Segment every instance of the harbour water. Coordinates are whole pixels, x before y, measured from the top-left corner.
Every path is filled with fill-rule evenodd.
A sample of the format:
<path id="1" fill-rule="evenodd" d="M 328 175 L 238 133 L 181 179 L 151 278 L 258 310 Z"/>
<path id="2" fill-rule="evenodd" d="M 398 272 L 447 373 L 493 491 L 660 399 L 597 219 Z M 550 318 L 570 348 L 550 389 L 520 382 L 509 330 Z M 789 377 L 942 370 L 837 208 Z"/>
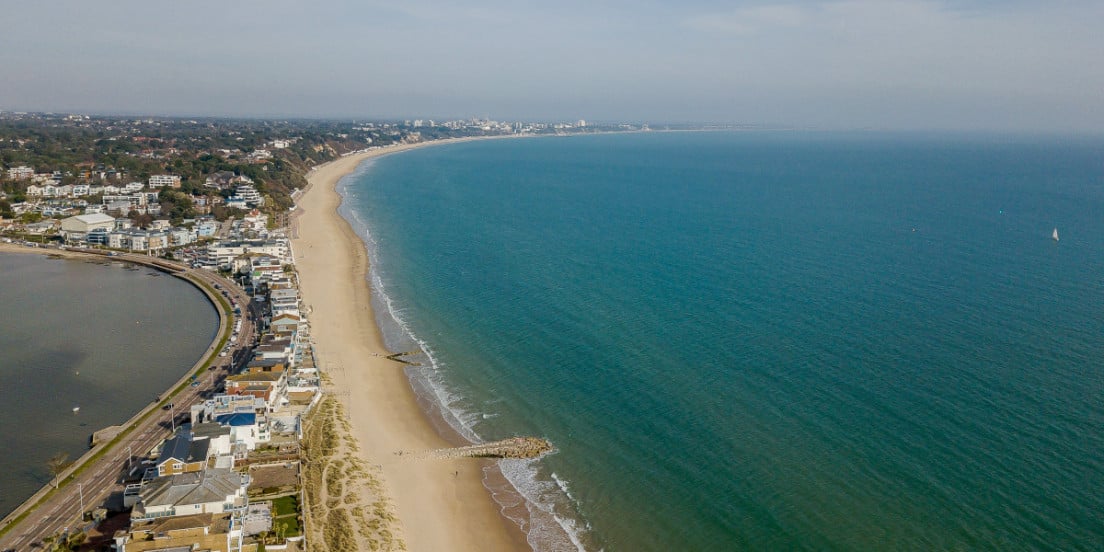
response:
<path id="1" fill-rule="evenodd" d="M 342 182 L 343 213 L 367 240 L 382 327 L 396 352 L 418 343 L 426 352 L 426 367 L 409 371 L 416 387 L 471 439 L 533 434 L 551 439 L 558 451 L 536 462 L 502 462 L 502 472 L 528 501 L 531 543 L 542 550 L 932 550 L 1099 549 L 1104 539 L 1104 316 L 1104 141 L 1099 138 L 865 133 L 750 132 L 746 133 L 659 133 L 477 142 L 422 149 L 372 160 Z"/>
<path id="2" fill-rule="evenodd" d="M 219 327 L 216 312 L 204 295 L 190 284 L 151 269 L 114 262 L 61 259 L 32 254 L 0 253 L 0 349 L 0 442 L 5 447 L 0 478 L 0 515 L 7 514 L 51 479 L 45 462 L 58 453 L 66 453 L 71 461 L 87 451 L 91 432 L 126 421 L 180 379 L 209 346 Z"/>

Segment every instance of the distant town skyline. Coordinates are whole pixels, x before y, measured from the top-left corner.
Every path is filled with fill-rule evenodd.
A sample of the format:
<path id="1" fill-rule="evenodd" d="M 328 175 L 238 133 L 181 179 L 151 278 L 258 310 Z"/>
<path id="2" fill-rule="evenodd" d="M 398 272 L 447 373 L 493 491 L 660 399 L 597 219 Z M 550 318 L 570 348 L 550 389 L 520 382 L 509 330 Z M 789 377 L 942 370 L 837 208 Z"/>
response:
<path id="1" fill-rule="evenodd" d="M 1104 130 L 1104 38 L 1097 28 L 1104 19 L 1104 5 L 1098 2 L 871 0 L 767 2 L 564 2 L 550 3 L 490 1 L 457 5 L 436 0 L 395 4 L 384 2 L 327 2 L 320 6 L 288 1 L 157 3 L 126 0 L 104 4 L 70 1 L 6 5 L 7 26 L 0 38 L 0 110 L 191 116 L 399 119 L 487 117 L 500 120 L 575 120 L 749 124 L 827 128 L 1088 131 Z"/>

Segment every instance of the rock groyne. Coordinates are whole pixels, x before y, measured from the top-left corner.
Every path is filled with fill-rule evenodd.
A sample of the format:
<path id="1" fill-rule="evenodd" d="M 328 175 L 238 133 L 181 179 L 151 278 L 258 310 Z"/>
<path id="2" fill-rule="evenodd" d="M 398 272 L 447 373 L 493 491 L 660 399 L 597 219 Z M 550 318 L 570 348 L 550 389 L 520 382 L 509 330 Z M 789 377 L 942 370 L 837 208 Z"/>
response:
<path id="1" fill-rule="evenodd" d="M 545 439 L 533 437 L 516 437 L 497 441 L 467 446 L 433 450 L 428 453 L 430 457 L 447 459 L 454 458 L 505 458 L 524 459 L 535 458 L 554 449 L 552 444 Z"/>

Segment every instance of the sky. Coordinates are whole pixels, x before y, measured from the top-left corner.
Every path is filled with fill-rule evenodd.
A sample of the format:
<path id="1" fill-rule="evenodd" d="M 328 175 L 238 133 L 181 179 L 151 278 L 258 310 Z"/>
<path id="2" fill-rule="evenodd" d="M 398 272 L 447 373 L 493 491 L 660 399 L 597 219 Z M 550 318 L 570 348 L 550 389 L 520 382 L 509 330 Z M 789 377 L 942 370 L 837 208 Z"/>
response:
<path id="1" fill-rule="evenodd" d="M 347 1 L 226 0 L 216 1 L 113 0 L 109 2 L 6 0 L 0 43 L 0 110 L 195 116 L 322 117 L 376 119 L 489 117 L 498 120 L 565 120 L 726 123 L 826 128 L 1100 131 L 1104 126 L 1104 3 L 1098 0 L 839 0 L 782 2 L 689 0 L 685 1 L 373 0 Z"/>

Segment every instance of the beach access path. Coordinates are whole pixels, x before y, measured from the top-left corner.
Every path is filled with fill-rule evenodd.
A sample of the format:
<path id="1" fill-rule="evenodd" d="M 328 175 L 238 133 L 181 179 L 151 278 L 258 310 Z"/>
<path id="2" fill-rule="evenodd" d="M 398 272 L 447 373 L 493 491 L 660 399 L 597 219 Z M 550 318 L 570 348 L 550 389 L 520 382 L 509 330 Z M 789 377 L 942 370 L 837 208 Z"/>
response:
<path id="1" fill-rule="evenodd" d="M 400 533 L 410 551 L 498 551 L 530 549 L 521 530 L 503 516 L 482 482 L 484 459 L 417 459 L 415 453 L 451 446 L 438 435 L 417 402 L 401 363 L 390 361 L 372 311 L 366 246 L 337 211 L 341 198 L 334 188 L 339 180 L 368 158 L 410 149 L 414 145 L 392 147 L 351 155 L 317 167 L 308 174 L 309 188 L 299 199 L 292 242 L 304 305 L 310 310 L 311 329 L 319 367 L 332 378 L 334 388 L 343 390 L 337 396 L 344 404 L 364 461 L 380 467 L 385 487 L 394 502 Z"/>

